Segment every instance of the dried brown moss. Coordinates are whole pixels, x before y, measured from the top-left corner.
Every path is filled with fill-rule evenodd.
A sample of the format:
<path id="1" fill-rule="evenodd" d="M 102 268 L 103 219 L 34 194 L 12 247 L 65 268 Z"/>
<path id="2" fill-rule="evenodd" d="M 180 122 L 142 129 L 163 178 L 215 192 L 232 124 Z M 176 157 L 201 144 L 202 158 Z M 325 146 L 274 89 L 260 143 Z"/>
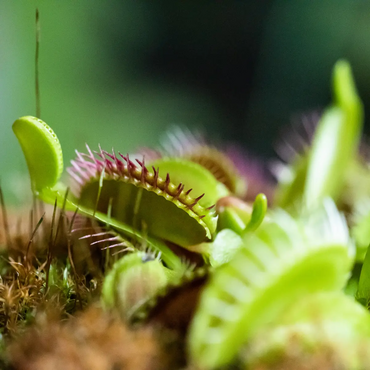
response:
<path id="1" fill-rule="evenodd" d="M 96 370 L 129 369 L 146 370 L 173 369 L 180 368 L 183 363 L 183 357 L 181 349 L 181 343 L 173 333 L 161 331 L 147 327 L 135 329 L 130 329 L 119 319 L 107 314 L 95 307 L 91 307 L 82 314 L 63 323 L 57 320 L 47 321 L 41 324 L 36 324 L 20 338 L 11 344 L 8 351 L 10 363 L 15 370 L 45 370 L 53 369 Z"/>

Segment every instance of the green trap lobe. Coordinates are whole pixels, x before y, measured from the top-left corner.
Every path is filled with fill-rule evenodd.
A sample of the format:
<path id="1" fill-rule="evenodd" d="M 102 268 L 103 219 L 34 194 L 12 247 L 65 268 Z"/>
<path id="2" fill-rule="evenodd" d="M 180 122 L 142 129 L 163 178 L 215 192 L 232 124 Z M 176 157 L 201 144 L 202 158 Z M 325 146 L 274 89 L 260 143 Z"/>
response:
<path id="1" fill-rule="evenodd" d="M 63 159 L 61 147 L 58 138 L 50 127 L 43 121 L 35 117 L 29 116 L 18 118 L 13 124 L 13 130 L 22 148 L 28 166 L 32 187 L 34 191 L 38 191 L 46 187 L 53 187 L 57 182 L 63 170 Z"/>
<path id="2" fill-rule="evenodd" d="M 259 329 L 278 318 L 285 308 L 306 294 L 318 291 L 337 291 L 343 288 L 353 261 L 353 255 L 349 240 L 347 226 L 333 206 L 323 213 L 318 213 L 313 220 L 295 220 L 283 212 L 277 212 L 271 221 L 263 225 L 253 234 L 246 235 L 243 246 L 236 251 L 232 259 L 218 268 L 202 295 L 200 304 L 192 324 L 188 342 L 191 357 L 195 363 L 206 369 L 216 368 L 230 362 L 236 354 L 241 345 L 245 342 Z"/>
<path id="3" fill-rule="evenodd" d="M 147 191 L 144 189 L 122 181 L 110 180 L 104 180 L 96 210 L 103 214 L 107 214 L 109 201 L 112 198 L 111 218 L 132 226 L 136 225 L 137 229 L 159 238 L 170 241 L 184 247 L 197 244 L 211 237 L 210 233 L 196 218 L 189 216 L 185 209 L 180 208 L 176 204 L 153 192 Z M 80 195 L 79 201 L 82 206 L 89 209 L 93 209 L 99 189 L 97 181 L 84 185 Z M 137 197 L 142 190 L 140 202 L 136 204 Z"/>

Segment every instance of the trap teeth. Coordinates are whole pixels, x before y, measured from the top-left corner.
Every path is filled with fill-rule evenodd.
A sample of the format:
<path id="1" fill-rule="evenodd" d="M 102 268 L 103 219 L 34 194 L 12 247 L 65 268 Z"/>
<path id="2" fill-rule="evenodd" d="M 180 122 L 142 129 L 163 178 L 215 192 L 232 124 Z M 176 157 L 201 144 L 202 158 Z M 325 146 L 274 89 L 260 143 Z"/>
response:
<path id="1" fill-rule="evenodd" d="M 149 235 L 168 241 L 185 248 L 192 246 L 211 239 L 216 230 L 217 218 L 215 211 L 207 208 L 216 203 L 217 199 L 228 192 L 210 173 L 199 165 L 186 160 L 162 159 L 151 163 L 149 168 L 145 166 L 144 161 L 140 161 L 135 164 L 126 156 L 121 155 L 119 160 L 114 153 L 109 154 L 102 150 L 95 153 L 88 148 L 88 154 L 77 154 L 77 158 L 72 163 L 70 172 L 80 185 L 79 204 L 84 207 L 95 210 L 104 214 L 111 214 L 112 220 L 116 220 L 136 229 L 140 232 L 144 231 Z M 193 190 L 194 197 L 189 194 L 189 188 Z"/>

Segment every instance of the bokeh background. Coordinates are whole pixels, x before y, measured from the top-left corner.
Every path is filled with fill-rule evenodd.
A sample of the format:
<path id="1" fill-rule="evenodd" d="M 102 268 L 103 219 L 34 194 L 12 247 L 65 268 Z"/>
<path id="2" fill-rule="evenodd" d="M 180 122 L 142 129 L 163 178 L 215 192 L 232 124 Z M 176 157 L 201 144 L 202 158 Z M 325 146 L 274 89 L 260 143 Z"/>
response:
<path id="1" fill-rule="evenodd" d="M 330 100 L 330 81 L 332 65 L 343 56 L 351 62 L 358 87 L 367 112 L 370 104 L 370 0 L 263 0 L 227 1 L 51 0 L 0 0 L 0 181 L 9 202 L 21 203 L 31 197 L 24 158 L 11 129 L 12 122 L 21 115 L 35 115 L 34 61 L 35 53 L 35 8 L 39 7 L 41 28 L 40 62 L 41 116 L 56 132 L 62 144 L 66 164 L 74 157 L 74 149 L 83 149 L 85 141 L 95 149 L 99 143 L 106 149 L 114 148 L 125 153 L 144 145 L 157 145 L 160 137 L 168 127 L 175 124 L 204 129 L 212 140 L 239 143 L 248 150 L 266 159 L 274 157 L 273 147 L 283 126 L 287 126 L 293 117 L 324 107 Z"/>

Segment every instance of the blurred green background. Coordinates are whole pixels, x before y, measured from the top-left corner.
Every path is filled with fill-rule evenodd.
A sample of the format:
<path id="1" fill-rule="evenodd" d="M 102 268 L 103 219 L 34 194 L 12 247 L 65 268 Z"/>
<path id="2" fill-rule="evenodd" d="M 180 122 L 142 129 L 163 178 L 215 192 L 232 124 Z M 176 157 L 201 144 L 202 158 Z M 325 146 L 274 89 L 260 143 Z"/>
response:
<path id="1" fill-rule="evenodd" d="M 288 125 L 292 116 L 324 107 L 330 101 L 330 80 L 332 66 L 338 58 L 345 57 L 351 62 L 359 89 L 367 111 L 370 104 L 370 1 L 350 0 L 290 1 L 276 0 L 187 2 L 183 1 L 93 0 L 0 0 L 0 180 L 9 202 L 21 203 L 30 197 L 25 161 L 11 129 L 12 122 L 21 115 L 35 115 L 34 68 L 35 44 L 35 8 L 39 8 L 41 21 L 40 70 L 41 98 L 41 118 L 55 130 L 62 144 L 66 164 L 74 157 L 74 149 L 83 149 L 86 141 L 93 149 L 99 144 L 108 150 L 112 147 L 124 153 L 144 145 L 156 145 L 164 130 L 173 124 L 204 128 L 212 139 L 239 143 L 252 152 L 268 159 L 274 155 L 273 146 L 282 127 Z"/>

